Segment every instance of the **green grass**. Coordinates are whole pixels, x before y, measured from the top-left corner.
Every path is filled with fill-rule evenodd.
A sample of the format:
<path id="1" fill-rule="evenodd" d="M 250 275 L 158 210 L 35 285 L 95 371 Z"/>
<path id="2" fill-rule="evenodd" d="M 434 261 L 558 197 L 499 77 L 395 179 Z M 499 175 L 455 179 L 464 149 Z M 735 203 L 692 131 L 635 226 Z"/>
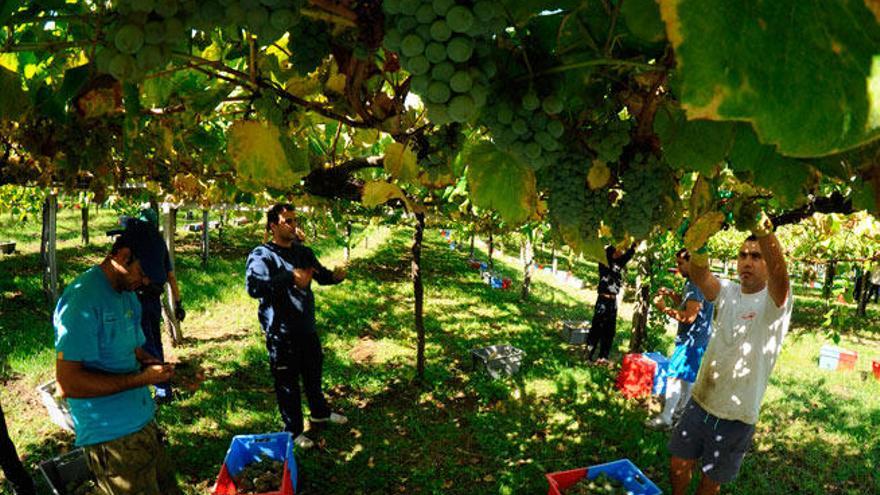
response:
<path id="1" fill-rule="evenodd" d="M 316 289 L 319 327 L 325 350 L 325 390 L 333 406 L 351 418 L 349 425 L 310 432 L 319 448 L 298 455 L 305 494 L 417 493 L 432 494 L 546 494 L 545 473 L 590 465 L 625 457 L 631 459 L 668 493 L 666 436 L 641 426 L 656 401 L 625 401 L 613 388 L 613 371 L 584 365 L 580 349 L 563 344 L 558 332 L 561 319 L 590 319 L 595 292 L 562 286 L 546 273 L 536 274 L 531 300 L 522 303 L 516 283 L 512 291 L 491 290 L 465 263 L 467 249 L 450 251 L 435 230 L 427 231 L 424 259 L 427 384 L 414 384 L 415 343 L 409 249 L 410 228 L 369 231 L 369 247 L 357 245 L 346 283 Z M 223 243 L 211 240 L 216 250 L 207 269 L 201 269 L 196 235 L 179 238 L 177 270 L 189 314 L 183 328 L 187 340 L 171 352 L 183 362 L 177 378 L 180 400 L 160 410 L 158 421 L 167 430 L 170 450 L 187 494 L 206 493 L 214 481 L 232 435 L 276 431 L 281 428 L 263 341 L 256 317 L 256 303 L 243 290 L 244 262 L 249 250 L 262 239 L 259 226 L 230 229 Z M 739 480 L 723 492 L 742 494 L 791 493 L 876 493 L 879 488 L 880 383 L 857 372 L 826 372 L 816 369 L 818 349 L 829 340 L 819 327 L 825 304 L 815 293 L 804 293 L 796 301 L 792 328 L 768 390 L 753 451 L 748 455 Z M 0 350 L 9 360 L 2 400 L 15 442 L 30 465 L 70 448 L 73 439 L 49 423 L 32 388 L 52 375 L 50 310 L 40 297 L 38 255 L 32 249 L 0 260 Z M 494 381 L 473 368 L 468 350 L 494 343 L 511 343 L 528 353 L 522 370 L 516 377 Z M 844 333 L 841 345 L 860 351 L 860 372 L 878 352 L 878 313 L 872 305 L 868 319 Z M 107 244 L 83 250 L 73 237 L 58 245 L 64 281 L 99 260 Z M 313 244 L 326 266 L 341 262 L 342 249 L 325 239 Z M 616 350 L 623 353 L 628 342 L 631 305 L 622 304 Z M 521 270 L 516 259 L 500 256 L 497 268 L 517 281 Z M 573 272 L 594 285 L 595 265 L 576 262 Z M 670 351 L 672 332 L 657 339 Z M 13 229 L 23 238 L 38 225 Z M 62 214 L 62 222 L 77 224 L 79 218 Z M 14 236 L 0 229 L 0 238 Z"/>

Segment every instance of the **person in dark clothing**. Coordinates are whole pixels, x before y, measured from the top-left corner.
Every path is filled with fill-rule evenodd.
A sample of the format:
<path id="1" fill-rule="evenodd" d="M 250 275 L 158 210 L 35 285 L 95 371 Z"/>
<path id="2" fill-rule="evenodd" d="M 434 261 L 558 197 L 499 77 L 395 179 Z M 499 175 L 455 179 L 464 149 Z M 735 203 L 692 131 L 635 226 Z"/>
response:
<path id="1" fill-rule="evenodd" d="M 315 324 L 315 303 L 311 285 L 312 279 L 323 285 L 335 284 L 345 280 L 345 269 L 340 267 L 330 271 L 320 263 L 311 249 L 301 244 L 297 234 L 295 209 L 290 203 L 272 206 L 267 215 L 267 229 L 272 235 L 271 241 L 257 247 L 249 255 L 246 266 L 246 285 L 248 294 L 259 300 L 258 316 L 264 334 L 279 407 L 286 430 L 294 435 L 296 445 L 304 449 L 312 447 L 313 441 L 305 436 L 299 382 L 301 377 L 311 414 L 310 423 L 328 422 L 338 424 L 346 424 L 347 418 L 331 411 L 321 389 L 323 355 Z"/>
<path id="2" fill-rule="evenodd" d="M 587 353 L 589 361 L 593 361 L 597 351 L 599 359 L 604 360 L 608 358 L 616 331 L 617 305 L 617 296 L 622 286 L 622 274 L 624 266 L 632 258 L 635 248 L 633 244 L 626 252 L 610 245 L 606 249 L 606 258 L 607 264 L 599 264 L 599 278 L 598 293 L 593 317 L 587 339 Z"/>
<path id="3" fill-rule="evenodd" d="M 158 229 L 158 215 L 152 208 L 142 209 L 139 218 L 123 218 L 123 229 L 107 232 L 112 235 L 120 233 L 124 230 L 128 231 L 140 245 L 147 246 L 140 261 L 145 277 L 144 283 L 136 293 L 142 308 L 141 325 L 146 339 L 145 350 L 153 356 L 164 362 L 165 358 L 163 349 L 161 328 L 162 318 L 162 308 L 161 297 L 167 281 L 171 289 L 175 316 L 178 321 L 183 321 L 186 314 L 182 304 L 179 288 L 166 245 Z M 173 397 L 173 391 L 170 382 L 155 384 L 155 401 L 160 404 L 171 401 Z"/>
<path id="4" fill-rule="evenodd" d="M 9 436 L 2 407 L 0 404 L 0 465 L 1 466 L 7 481 L 11 484 L 13 491 L 16 495 L 36 495 L 36 489 L 34 483 L 19 458 L 17 452 L 13 443 Z"/>

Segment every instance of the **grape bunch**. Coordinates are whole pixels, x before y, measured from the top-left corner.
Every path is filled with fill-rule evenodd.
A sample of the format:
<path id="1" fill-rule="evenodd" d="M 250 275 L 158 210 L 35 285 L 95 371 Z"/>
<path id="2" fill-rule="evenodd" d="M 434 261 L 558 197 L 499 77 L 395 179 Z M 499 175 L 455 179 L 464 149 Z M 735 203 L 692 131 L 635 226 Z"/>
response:
<path id="1" fill-rule="evenodd" d="M 196 6 L 188 17 L 190 26 L 195 29 L 203 31 L 208 31 L 218 26 L 225 27 L 228 31 L 235 32 L 242 28 L 255 35 L 260 45 L 268 45 L 282 37 L 287 32 L 301 21 L 300 9 L 306 4 L 305 0 L 211 0 L 201 1 L 183 0 Z"/>
<path id="2" fill-rule="evenodd" d="M 588 187 L 586 178 L 590 163 L 581 156 L 573 154 L 565 154 L 552 166 L 546 167 L 538 172 L 537 176 L 539 188 L 546 193 L 550 219 L 558 229 L 569 232 L 576 232 L 583 239 L 592 239 L 597 237 L 599 228 L 610 207 L 607 190 L 603 189 L 594 191 Z"/>
<path id="3" fill-rule="evenodd" d="M 233 479 L 238 493 L 243 495 L 276 492 L 281 487 L 284 470 L 284 463 L 276 460 L 265 458 L 256 462 L 246 465 Z"/>
<path id="4" fill-rule="evenodd" d="M 588 146 L 596 153 L 597 158 L 607 163 L 617 162 L 620 158 L 626 145 L 630 143 L 630 131 L 631 125 L 629 120 L 622 120 L 614 116 L 601 126 L 593 129 L 587 141 Z"/>
<path id="5" fill-rule="evenodd" d="M 495 143 L 501 149 L 515 155 L 536 170 L 541 168 L 558 160 L 562 146 L 559 140 L 565 132 L 564 124 L 558 117 L 564 106 L 562 100 L 553 94 L 541 98 L 535 90 L 528 90 L 521 98 L 509 96 L 499 92 L 489 102 L 480 122 L 489 129 Z"/>
<path id="6" fill-rule="evenodd" d="M 485 104 L 488 96 L 489 81 L 497 72 L 496 64 L 488 57 L 491 50 L 491 35 L 506 27 L 497 3 L 492 0 L 384 0 L 383 5 L 386 16 L 386 30 L 383 43 L 386 50 L 398 53 L 402 67 L 412 75 L 410 90 L 422 98 L 431 121 L 439 125 L 454 122 L 464 123 L 473 120 Z"/>
<path id="7" fill-rule="evenodd" d="M 612 216 L 613 230 L 617 238 L 622 238 L 627 234 L 637 239 L 644 239 L 649 235 L 653 227 L 666 221 L 664 215 L 667 211 L 663 206 L 663 198 L 676 188 L 673 170 L 656 156 L 637 153 L 627 168 L 620 176 L 620 183 L 625 192 L 615 208 Z"/>
<path id="8" fill-rule="evenodd" d="M 290 37 L 292 49 L 292 54 L 290 61 L 294 68 L 301 74 L 307 74 L 315 70 L 330 53 L 331 47 L 331 37 L 327 25 L 320 21 L 314 21 L 305 18 L 290 28 Z"/>
<path id="9" fill-rule="evenodd" d="M 118 15 L 117 20 L 110 26 L 103 43 L 96 53 L 95 62 L 99 72 L 108 73 L 120 81 L 141 79 L 147 72 L 162 69 L 170 62 L 172 51 L 185 45 L 188 37 L 185 21 L 187 14 L 182 1 L 174 0 L 116 0 L 113 5 Z"/>

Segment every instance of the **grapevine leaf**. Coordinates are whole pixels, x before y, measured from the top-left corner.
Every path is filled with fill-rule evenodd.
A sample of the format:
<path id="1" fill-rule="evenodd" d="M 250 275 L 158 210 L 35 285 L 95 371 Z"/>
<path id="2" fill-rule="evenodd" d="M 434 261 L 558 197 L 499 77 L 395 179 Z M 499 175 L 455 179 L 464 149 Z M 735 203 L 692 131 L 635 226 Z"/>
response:
<path id="1" fill-rule="evenodd" d="M 398 199 L 402 201 L 409 212 L 414 212 L 416 207 L 407 197 L 403 191 L 398 185 L 383 181 L 369 181 L 364 186 L 362 197 L 362 203 L 367 207 L 373 207 L 382 205 L 393 199 Z"/>
<path id="2" fill-rule="evenodd" d="M 665 40 L 665 27 L 661 18 L 659 8 L 655 0 L 628 0 L 622 3 L 620 12 L 629 30 L 637 37 L 644 41 L 651 43 L 657 43 Z"/>
<path id="3" fill-rule="evenodd" d="M 0 25 L 5 25 L 6 23 L 12 15 L 22 4 L 19 0 L 3 0 L 0 4 Z"/>
<path id="4" fill-rule="evenodd" d="M 763 143 L 776 145 L 783 155 L 803 157 L 823 156 L 862 145 L 880 136 L 880 61 L 875 55 L 880 42 L 880 23 L 867 5 L 875 2 L 808 2 L 793 0 L 729 2 L 725 0 L 659 0 L 661 12 L 673 47 L 681 83 L 679 96 L 690 119 L 735 120 L 751 122 Z"/>
<path id="5" fill-rule="evenodd" d="M 705 212 L 712 208 L 712 194 L 709 182 L 700 173 L 692 189 L 689 206 L 689 211 L 692 218 L 696 218 L 701 216 Z"/>
<path id="6" fill-rule="evenodd" d="M 654 129 L 661 141 L 664 157 L 669 164 L 675 168 L 685 170 L 694 170 L 706 174 L 711 174 L 715 166 L 722 162 L 733 143 L 734 125 L 727 122 L 715 122 L 707 120 L 696 120 L 688 121 L 683 111 L 677 108 L 668 106 L 656 114 L 654 122 Z"/>
<path id="7" fill-rule="evenodd" d="M 388 145 L 385 152 L 384 161 L 384 167 L 386 172 L 396 179 L 405 182 L 409 182 L 415 179 L 418 175 L 417 157 L 413 151 L 407 146 L 399 142 L 395 142 Z"/>
<path id="8" fill-rule="evenodd" d="M 509 153 L 503 152 L 492 143 L 485 141 L 466 147 L 463 158 L 468 165 L 467 177 L 471 199 L 476 207 L 498 211 L 504 221 L 516 224 L 527 220 L 535 209 L 537 198 L 535 175 L 531 168 Z"/>
<path id="9" fill-rule="evenodd" d="M 3 96 L 0 100 L 0 119 L 11 118 L 18 118 L 26 109 L 29 101 L 21 86 L 21 82 L 17 74 L 0 66 L 0 92 Z"/>
<path id="10" fill-rule="evenodd" d="M 785 207 L 796 205 L 805 198 L 804 186 L 811 177 L 811 171 L 809 166 L 795 159 L 778 154 L 772 146 L 761 144 L 750 125 L 744 124 L 737 124 L 735 140 L 728 158 L 729 165 L 735 171 L 747 171 L 753 174 L 755 184 L 773 192 L 775 198 Z"/>
<path id="11" fill-rule="evenodd" d="M 601 160 L 594 160 L 588 173 L 587 180 L 590 188 L 594 190 L 599 189 L 607 185 L 609 180 L 610 180 L 611 174 L 610 168 Z"/>
<path id="12" fill-rule="evenodd" d="M 279 129 L 271 123 L 252 121 L 237 121 L 228 129 L 228 155 L 235 166 L 239 178 L 256 187 L 284 189 L 292 186 L 309 172 L 306 152 L 295 148 L 292 144 L 283 142 Z"/>
<path id="13" fill-rule="evenodd" d="M 607 260 L 605 252 L 605 247 L 598 237 L 584 238 L 581 234 L 576 224 L 572 223 L 559 224 L 559 232 L 564 242 L 576 252 L 595 262 L 603 264 L 607 264 Z"/>
<path id="14" fill-rule="evenodd" d="M 880 210 L 875 202 L 875 195 L 874 188 L 870 182 L 866 182 L 858 181 L 858 183 L 854 185 L 853 197 L 853 210 L 865 210 L 877 214 Z"/>
<path id="15" fill-rule="evenodd" d="M 448 162 L 437 165 L 423 168 L 419 173 L 418 180 L 421 185 L 433 189 L 440 189 L 455 184 L 456 179 Z"/>
<path id="16" fill-rule="evenodd" d="M 713 211 L 702 215 L 693 222 L 685 234 L 684 239 L 684 244 L 687 249 L 693 252 L 704 246 L 711 236 L 720 230 L 725 218 L 723 213 L 717 211 Z"/>

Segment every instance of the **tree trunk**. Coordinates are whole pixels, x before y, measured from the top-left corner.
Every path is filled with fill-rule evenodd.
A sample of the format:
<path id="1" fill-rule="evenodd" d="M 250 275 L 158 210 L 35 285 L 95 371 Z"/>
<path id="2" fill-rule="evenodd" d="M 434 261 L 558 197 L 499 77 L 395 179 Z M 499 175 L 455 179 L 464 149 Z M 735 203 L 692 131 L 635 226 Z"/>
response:
<path id="1" fill-rule="evenodd" d="M 90 242 L 89 235 L 89 201 L 87 197 L 82 204 L 81 213 L 81 238 L 84 246 L 88 246 Z"/>
<path id="2" fill-rule="evenodd" d="M 411 275 L 413 284 L 414 298 L 414 320 L 417 337 L 417 377 L 419 381 L 424 381 L 425 361 L 425 333 L 423 317 L 423 284 L 421 270 L 421 255 L 423 235 L 425 223 L 424 213 L 416 213 L 417 224 L 415 229 L 411 251 L 412 255 Z"/>
<path id="3" fill-rule="evenodd" d="M 831 297 L 836 268 L 836 261 L 830 261 L 826 263 L 825 278 L 823 289 L 823 298 L 828 299 Z"/>
<path id="4" fill-rule="evenodd" d="M 350 260 L 351 254 L 351 234 L 352 228 L 351 221 L 347 221 L 346 224 L 345 237 L 344 260 L 347 264 Z"/>
<path id="5" fill-rule="evenodd" d="M 531 236 L 527 235 L 525 241 L 523 249 L 524 255 L 523 265 L 524 269 L 524 274 L 522 292 L 522 299 L 524 300 L 528 299 L 529 295 L 531 278 L 531 270 L 533 259 Z"/>
<path id="6" fill-rule="evenodd" d="M 206 269 L 208 265 L 209 251 L 209 213 L 208 209 L 203 209 L 202 214 L 202 240 L 201 253 L 202 267 Z"/>
<path id="7" fill-rule="evenodd" d="M 650 309 L 650 291 L 653 273 L 652 272 L 651 258 L 647 248 L 647 243 L 643 241 L 638 247 L 636 253 L 637 260 L 636 295 L 636 307 L 633 314 L 632 327 L 632 331 L 630 343 L 630 352 L 642 352 L 646 338 L 648 317 Z"/>
<path id="8" fill-rule="evenodd" d="M 57 194 L 51 192 L 46 198 L 44 202 L 42 214 L 41 253 L 41 258 L 43 266 L 43 273 L 42 282 L 44 293 L 49 303 L 54 305 L 58 298 L 58 279 L 56 249 Z"/>
<path id="9" fill-rule="evenodd" d="M 171 336 L 173 345 L 177 345 L 181 343 L 183 338 L 179 322 L 175 319 L 174 300 L 170 284 L 166 284 L 165 291 L 165 298 L 163 302 L 163 315 L 167 330 Z M 175 255 L 175 237 L 177 209 L 168 207 L 166 212 L 166 216 L 164 220 L 163 235 L 167 247 L 172 268 L 176 274 Z"/>
<path id="10" fill-rule="evenodd" d="M 488 267 L 490 270 L 494 270 L 493 256 L 494 254 L 494 242 L 493 233 L 490 229 L 489 235 L 488 246 Z"/>
<path id="11" fill-rule="evenodd" d="M 866 271 L 862 275 L 861 291 L 857 303 L 856 316 L 863 318 L 866 316 L 866 307 L 873 291 L 873 286 L 870 281 L 870 271 Z"/>

